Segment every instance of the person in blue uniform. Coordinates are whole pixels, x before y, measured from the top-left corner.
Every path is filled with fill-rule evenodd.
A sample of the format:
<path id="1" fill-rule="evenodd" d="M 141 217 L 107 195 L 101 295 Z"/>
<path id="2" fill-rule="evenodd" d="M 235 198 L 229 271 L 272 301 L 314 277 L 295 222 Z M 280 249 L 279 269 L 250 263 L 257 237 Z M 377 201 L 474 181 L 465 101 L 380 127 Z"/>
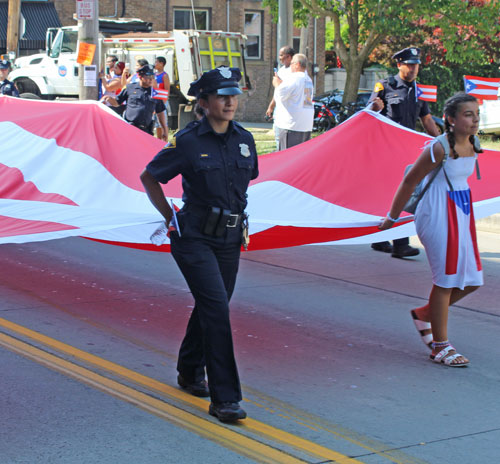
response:
<path id="1" fill-rule="evenodd" d="M 153 116 L 156 112 L 160 124 L 163 130 L 163 134 L 162 139 L 167 140 L 168 130 L 166 120 L 166 108 L 164 102 L 160 99 L 153 98 L 153 84 L 155 80 L 155 75 L 153 66 L 149 65 L 145 65 L 138 69 L 139 82 L 129 84 L 120 93 L 116 98 L 109 96 L 103 97 L 103 101 L 108 102 L 114 107 L 118 107 L 125 102 L 127 103 L 123 118 L 132 125 L 152 135 L 153 135 L 154 123 Z"/>
<path id="2" fill-rule="evenodd" d="M 11 68 L 11 65 L 9 61 L 4 59 L 5 60 L 0 60 L 0 94 L 5 95 L 16 97 L 19 97 L 19 93 L 14 83 L 8 80 L 7 78 Z"/>
<path id="3" fill-rule="evenodd" d="M 398 74 L 377 82 L 369 102 L 373 111 L 379 111 L 393 121 L 414 131 L 419 117 L 424 128 L 429 135 L 435 136 L 439 135 L 439 131 L 432 118 L 427 102 L 418 99 L 417 93 L 416 80 L 421 62 L 420 57 L 420 49 L 416 47 L 408 47 L 396 53 L 391 57 L 397 62 Z M 371 244 L 374 250 L 391 253 L 393 257 L 400 258 L 415 256 L 419 254 L 419 249 L 410 246 L 408 237 L 395 240 L 392 245 L 388 241 Z"/>
<path id="4" fill-rule="evenodd" d="M 170 231 L 171 251 L 196 301 L 179 352 L 177 368 L 179 385 L 194 396 L 211 396 L 209 413 L 224 422 L 233 422 L 246 417 L 246 412 L 238 405 L 242 398 L 240 383 L 234 354 L 229 312 L 229 303 L 235 285 L 241 247 L 246 224 L 247 189 L 250 181 L 258 176 L 258 160 L 253 136 L 233 119 L 238 103 L 237 95 L 242 93 L 238 85 L 241 75 L 239 68 L 219 67 L 205 73 L 191 85 L 188 94 L 197 97 L 198 104 L 203 108 L 204 115 L 200 120 L 191 122 L 151 160 L 140 177 L 150 200 L 165 219 L 168 228 L 173 213 L 164 196 L 160 183 L 167 183 L 178 175 L 182 176 L 184 207 L 176 214 L 179 231 Z M 205 379 L 205 367 L 208 380 L 208 388 Z"/>

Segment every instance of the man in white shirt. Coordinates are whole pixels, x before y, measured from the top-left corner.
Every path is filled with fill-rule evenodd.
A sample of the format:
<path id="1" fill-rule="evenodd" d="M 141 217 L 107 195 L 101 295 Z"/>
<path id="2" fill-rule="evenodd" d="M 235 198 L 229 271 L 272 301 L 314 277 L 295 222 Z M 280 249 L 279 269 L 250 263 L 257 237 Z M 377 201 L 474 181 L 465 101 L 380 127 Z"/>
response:
<path id="1" fill-rule="evenodd" d="M 279 129 L 279 150 L 283 150 L 306 141 L 310 139 L 313 123 L 314 113 L 314 109 L 312 101 L 313 93 L 313 83 L 306 71 L 307 67 L 307 59 L 305 55 L 301 54 L 295 54 L 292 59 L 290 64 L 291 74 L 282 79 L 277 74 L 273 79 L 273 85 L 275 88 L 275 95 L 276 107 L 274 115 L 275 124 Z"/>
<path id="2" fill-rule="evenodd" d="M 295 52 L 293 48 L 289 46 L 285 46 L 280 49 L 279 54 L 279 60 L 282 65 L 279 70 L 275 72 L 281 80 L 284 80 L 291 72 L 290 64 Z M 266 118 L 270 119 L 274 117 L 273 116 L 276 104 L 274 95 L 270 103 L 266 112 Z M 279 129 L 274 122 L 273 127 L 275 133 L 276 145 L 276 149 L 279 150 Z"/>

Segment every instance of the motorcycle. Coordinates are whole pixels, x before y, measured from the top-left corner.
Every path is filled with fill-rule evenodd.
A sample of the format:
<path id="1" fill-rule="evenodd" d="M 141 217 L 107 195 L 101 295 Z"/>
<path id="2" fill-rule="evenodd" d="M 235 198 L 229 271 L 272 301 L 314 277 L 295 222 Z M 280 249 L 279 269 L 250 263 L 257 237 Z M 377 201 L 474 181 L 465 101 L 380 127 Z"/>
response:
<path id="1" fill-rule="evenodd" d="M 329 130 L 338 124 L 337 117 L 338 113 L 335 109 L 328 106 L 324 103 L 316 101 L 313 101 L 314 109 L 313 132 L 323 132 Z"/>

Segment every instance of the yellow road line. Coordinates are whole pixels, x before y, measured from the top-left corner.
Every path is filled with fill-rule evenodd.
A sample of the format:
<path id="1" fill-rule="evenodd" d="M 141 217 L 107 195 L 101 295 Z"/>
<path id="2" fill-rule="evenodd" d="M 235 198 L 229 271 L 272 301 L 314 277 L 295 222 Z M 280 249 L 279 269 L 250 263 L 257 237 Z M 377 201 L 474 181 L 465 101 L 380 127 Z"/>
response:
<path id="1" fill-rule="evenodd" d="M 0 317 L 0 326 L 41 343 L 58 351 L 74 357 L 99 368 L 120 376 L 137 384 L 158 392 L 206 411 L 207 407 L 206 401 L 187 394 L 178 389 L 165 384 L 119 365 L 96 356 L 17 324 Z M 351 458 L 333 450 L 261 422 L 249 418 L 244 421 L 242 428 L 278 442 L 291 446 L 295 449 L 320 458 L 342 464 L 361 464 L 361 461 Z"/>
<path id="2" fill-rule="evenodd" d="M 296 458 L 286 453 L 236 432 L 229 428 L 219 425 L 178 408 L 112 380 L 20 341 L 0 332 L 0 345 L 8 349 L 24 356 L 38 363 L 92 386 L 113 396 L 121 399 L 208 439 L 213 440 L 234 451 L 262 463 L 303 464 L 305 461 Z"/>

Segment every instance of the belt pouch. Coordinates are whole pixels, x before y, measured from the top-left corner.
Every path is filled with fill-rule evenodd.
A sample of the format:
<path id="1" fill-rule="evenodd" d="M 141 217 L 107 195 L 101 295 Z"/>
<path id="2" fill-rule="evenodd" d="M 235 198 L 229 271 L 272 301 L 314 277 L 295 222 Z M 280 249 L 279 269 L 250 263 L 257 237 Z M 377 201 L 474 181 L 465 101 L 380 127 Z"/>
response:
<path id="1" fill-rule="evenodd" d="M 221 209 L 218 207 L 208 207 L 207 211 L 202 229 L 203 233 L 210 236 L 214 236 L 218 225 L 221 213 Z"/>
<path id="2" fill-rule="evenodd" d="M 230 218 L 231 212 L 230 210 L 223 209 L 220 215 L 220 217 L 214 235 L 217 237 L 221 237 L 223 236 L 226 229 L 226 227 Z"/>

